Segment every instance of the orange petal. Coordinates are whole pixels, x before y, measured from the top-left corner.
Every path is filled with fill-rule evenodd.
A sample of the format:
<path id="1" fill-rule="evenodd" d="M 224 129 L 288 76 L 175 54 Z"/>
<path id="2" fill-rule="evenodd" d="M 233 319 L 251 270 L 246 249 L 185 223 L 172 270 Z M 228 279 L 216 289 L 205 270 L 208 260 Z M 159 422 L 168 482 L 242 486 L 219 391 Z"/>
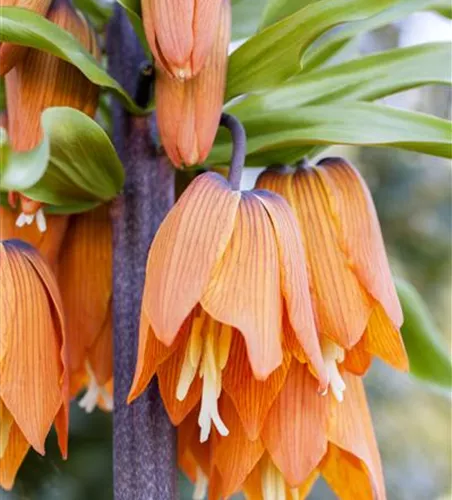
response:
<path id="1" fill-rule="evenodd" d="M 240 418 L 249 440 L 256 440 L 259 436 L 266 417 L 275 399 L 279 393 L 285 381 L 291 358 L 289 351 L 284 350 L 283 364 L 277 369 L 264 381 L 255 380 L 247 355 L 245 342 L 240 335 L 234 333 L 229 356 L 229 360 L 223 373 L 223 378 L 222 382 L 224 390 L 230 397 Z"/>
<path id="2" fill-rule="evenodd" d="M 363 334 L 371 312 L 371 306 L 368 296 L 358 281 L 347 261 L 347 256 L 341 247 L 335 226 L 334 215 L 330 212 L 328 197 L 319 179 L 319 175 L 311 169 L 297 170 L 294 175 L 292 184 L 294 205 L 302 232 L 309 263 L 312 297 L 315 311 L 318 330 L 321 334 L 326 335 L 342 347 L 350 348 L 357 343 Z"/>
<path id="3" fill-rule="evenodd" d="M 69 217 L 61 215 L 52 215 L 46 214 L 47 229 L 43 234 L 39 231 L 36 224 L 20 228 L 16 226 L 16 220 L 19 214 L 4 207 L 0 207 L 0 240 L 13 239 L 19 239 L 28 243 L 40 251 L 42 256 L 46 258 L 52 268 L 55 269 L 57 262 L 62 242 L 66 231 Z"/>
<path id="4" fill-rule="evenodd" d="M 113 340 L 111 304 L 101 331 L 96 340 L 89 350 L 88 355 L 88 360 L 96 379 L 97 383 L 102 386 L 106 384 L 113 376 Z"/>
<path id="5" fill-rule="evenodd" d="M 262 434 L 262 439 L 275 464 L 281 471 L 291 487 L 300 486 L 310 475 L 318 465 L 327 450 L 327 438 L 326 434 L 328 413 L 328 399 L 318 393 L 318 383 L 308 370 L 306 365 L 302 365 L 295 360 L 292 361 L 285 384 L 269 413 Z"/>
<path id="6" fill-rule="evenodd" d="M 59 284 L 64 305 L 70 354 L 71 372 L 75 373 L 84 367 L 88 353 L 104 330 L 106 322 L 111 313 L 112 287 L 112 232 L 108 206 L 104 205 L 99 208 L 76 216 L 72 215 L 59 262 Z"/>
<path id="7" fill-rule="evenodd" d="M 306 264 L 305 254 L 296 220 L 290 207 L 283 198 L 268 191 L 255 191 L 268 213 L 273 224 L 279 252 L 282 291 L 285 299 L 289 319 L 299 342 L 316 375 L 321 378 L 325 388 L 328 383 L 328 377 L 323 360 L 313 316 Z"/>
<path id="8" fill-rule="evenodd" d="M 335 490 L 341 498 L 353 499 L 357 498 L 382 500 L 386 498 L 383 474 L 377 445 L 373 430 L 370 413 L 368 407 L 362 379 L 344 371 L 342 375 L 347 387 L 343 403 L 337 403 L 334 398 L 330 398 L 333 409 L 333 413 L 329 423 L 328 436 L 330 443 L 349 455 L 342 454 L 333 462 L 333 472 L 328 476 L 328 459 L 326 460 L 327 466 L 326 479 L 330 481 L 332 485 L 345 490 Z M 350 485 L 341 480 L 342 470 L 342 462 L 344 466 L 344 474 L 351 474 L 354 478 L 364 476 L 360 471 L 366 471 L 367 481 L 360 480 L 361 491 L 368 491 L 372 494 L 354 496 L 350 494 Z"/>
<path id="9" fill-rule="evenodd" d="M 143 393 L 147 387 L 157 370 L 158 366 L 171 356 L 172 353 L 178 348 L 180 341 L 173 342 L 171 346 L 167 347 L 156 338 L 155 334 L 150 326 L 142 307 L 140 324 L 137 360 L 133 382 L 127 400 L 129 404 Z"/>
<path id="10" fill-rule="evenodd" d="M 264 448 L 260 440 L 250 441 L 246 435 L 239 417 L 230 399 L 224 393 L 220 400 L 220 413 L 229 432 L 229 436 L 219 438 L 215 444 L 212 458 L 213 464 L 217 467 L 222 479 L 222 491 L 223 497 L 228 497 L 238 491 L 245 480 L 260 459 L 264 452 Z"/>
<path id="11" fill-rule="evenodd" d="M 53 421 L 63 401 L 62 387 L 60 383 L 63 373 L 61 354 L 61 339 L 52 314 L 52 306 L 49 302 L 49 289 L 44 285 L 30 261 L 22 252 L 33 253 L 31 247 L 18 248 L 4 242 L 10 263 L 15 287 L 22 297 L 27 297 L 19 303 L 14 323 L 8 333 L 9 344 L 0 369 L 0 395 L 5 405 L 16 421 L 28 442 L 40 453 L 44 453 L 44 443 Z M 39 260 L 34 251 L 33 260 Z"/>
<path id="12" fill-rule="evenodd" d="M 16 289 L 14 281 L 14 271 L 11 266 L 11 263 L 8 257 L 7 252 L 4 246 L 0 244 L 0 313 L 1 323 L 0 346 L 0 364 L 3 359 L 7 351 L 10 341 L 10 335 L 14 328 L 15 319 L 20 301 L 20 295 L 16 294 Z"/>
<path id="13" fill-rule="evenodd" d="M 248 355 L 254 375 L 257 379 L 266 379 L 282 362 L 281 332 L 282 322 L 282 304 L 278 250 L 272 225 L 266 211 L 256 195 L 249 192 L 243 192 L 235 227 L 231 239 L 222 259 L 218 261 L 212 273 L 209 284 L 201 300 L 202 307 L 216 320 L 237 328 L 243 336 L 247 345 Z"/>
<path id="14" fill-rule="evenodd" d="M 240 193 L 232 192 L 226 180 L 217 174 L 207 173 L 196 178 L 180 198 L 160 227 L 150 250 L 147 266 L 147 277 L 145 285 L 143 301 L 145 311 L 158 339 L 167 345 L 171 345 L 184 320 L 199 301 L 207 285 L 214 266 L 224 253 L 232 233 L 240 197 Z"/>
<path id="15" fill-rule="evenodd" d="M 365 345 L 368 352 L 377 356 L 398 370 L 405 371 L 409 371 L 409 361 L 399 329 L 395 327 L 387 316 L 382 306 L 378 305 L 372 314 L 365 335 Z"/>
<path id="16" fill-rule="evenodd" d="M 356 375 L 362 376 L 366 374 L 371 365 L 372 361 L 372 356 L 366 349 L 366 335 L 364 335 L 362 339 L 349 351 L 346 352 L 345 358 L 343 366 L 345 370 L 350 372 Z"/>
<path id="17" fill-rule="evenodd" d="M 302 486 L 296 489 L 298 494 L 298 500 L 303 500 L 308 497 L 318 478 L 320 473 L 318 469 L 314 470 L 303 484 Z"/>
<path id="18" fill-rule="evenodd" d="M 262 492 L 260 467 L 257 465 L 246 479 L 243 486 L 243 490 L 247 499 L 248 500 L 264 500 L 263 497 Z"/>
<path id="19" fill-rule="evenodd" d="M 317 169 L 330 199 L 330 207 L 337 225 L 337 233 L 340 240 L 340 244 L 349 257 L 349 264 L 357 275 L 362 284 L 373 297 L 382 304 L 387 314 L 395 325 L 400 328 L 403 322 L 403 315 L 389 267 L 377 214 L 368 188 L 358 171 L 341 158 L 329 158 L 320 162 Z"/>
<path id="20" fill-rule="evenodd" d="M 17 425 L 14 422 L 9 433 L 8 445 L 2 458 L 0 458 L 0 487 L 6 490 L 12 490 L 17 472 L 25 457 L 30 446 Z"/>

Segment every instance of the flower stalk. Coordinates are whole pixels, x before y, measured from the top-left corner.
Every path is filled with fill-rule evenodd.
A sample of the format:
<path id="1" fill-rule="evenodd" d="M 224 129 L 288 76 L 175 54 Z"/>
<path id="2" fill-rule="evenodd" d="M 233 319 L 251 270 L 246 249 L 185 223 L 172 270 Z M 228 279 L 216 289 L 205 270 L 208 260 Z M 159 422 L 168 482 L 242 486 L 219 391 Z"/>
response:
<path id="1" fill-rule="evenodd" d="M 234 191 L 239 191 L 240 189 L 241 178 L 246 156 L 246 133 L 244 128 L 240 121 L 233 116 L 223 112 L 220 122 L 220 125 L 228 129 L 231 133 L 233 145 L 233 148 L 228 178 L 230 185 Z"/>

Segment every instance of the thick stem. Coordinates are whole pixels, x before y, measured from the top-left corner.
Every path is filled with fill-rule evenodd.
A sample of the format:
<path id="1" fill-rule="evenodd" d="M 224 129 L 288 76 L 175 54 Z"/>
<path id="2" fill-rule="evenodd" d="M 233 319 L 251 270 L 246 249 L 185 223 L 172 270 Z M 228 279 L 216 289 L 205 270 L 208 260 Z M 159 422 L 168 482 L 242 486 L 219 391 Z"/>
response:
<path id="1" fill-rule="evenodd" d="M 175 431 L 170 422 L 163 406 L 155 378 L 148 390 L 131 405 L 127 405 L 126 400 L 131 384 L 136 362 L 140 308 L 149 246 L 160 224 L 174 202 L 174 172 L 167 159 L 158 153 L 150 132 L 150 118 L 131 117 L 115 102 L 114 111 L 114 142 L 126 170 L 126 180 L 123 193 L 116 201 L 112 209 L 114 238 L 114 297 L 113 301 L 114 339 L 114 484 L 115 500 L 173 500 L 177 498 L 176 487 L 176 442 Z M 109 29 L 108 44 L 110 71 L 133 96 L 136 91 L 140 65 L 145 58 L 129 23 L 118 4 Z"/>
<path id="2" fill-rule="evenodd" d="M 237 191 L 240 190 L 240 186 L 243 168 L 244 166 L 246 154 L 246 133 L 244 127 L 238 119 L 231 115 L 224 113 L 221 115 L 220 125 L 229 129 L 232 137 L 233 147 L 232 155 L 228 178 L 230 184 L 233 190 Z"/>

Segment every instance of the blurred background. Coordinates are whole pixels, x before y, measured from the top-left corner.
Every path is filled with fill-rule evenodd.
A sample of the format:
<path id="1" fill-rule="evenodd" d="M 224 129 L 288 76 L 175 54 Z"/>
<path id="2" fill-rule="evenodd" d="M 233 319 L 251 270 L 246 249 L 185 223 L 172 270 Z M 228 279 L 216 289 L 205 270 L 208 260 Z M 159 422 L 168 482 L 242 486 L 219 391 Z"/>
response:
<path id="1" fill-rule="evenodd" d="M 359 168 L 372 190 L 394 272 L 414 284 L 429 306 L 447 349 L 451 351 L 452 253 L 452 171 L 450 161 L 387 149 L 335 148 L 327 153 L 344 155 Z M 409 376 L 397 373 L 376 361 L 366 380 L 371 408 L 383 460 L 389 500 L 440 500 L 452 498 L 451 481 L 452 460 L 451 395 Z M 73 500 L 112 500 L 111 416 L 98 410 L 87 416 L 74 402 L 71 412 L 70 454 L 67 462 L 62 462 L 57 450 L 55 436 L 49 438 L 45 458 L 31 452 L 22 467 L 14 491 L 10 493 L 0 491 L 0 499 Z M 402 23 L 371 33 L 361 40 L 360 50 L 365 53 L 430 41 L 452 40 L 452 22 L 434 14 L 420 13 L 411 16 Z M 386 104 L 419 110 L 450 118 L 452 100 L 450 88 L 427 87 L 394 96 L 386 100 Z M 320 481 L 309 498 L 313 500 L 327 500 L 334 497 Z M 181 500 L 191 499 L 191 486 L 181 475 Z M 249 169 L 244 182 L 251 187 L 260 169 Z"/>

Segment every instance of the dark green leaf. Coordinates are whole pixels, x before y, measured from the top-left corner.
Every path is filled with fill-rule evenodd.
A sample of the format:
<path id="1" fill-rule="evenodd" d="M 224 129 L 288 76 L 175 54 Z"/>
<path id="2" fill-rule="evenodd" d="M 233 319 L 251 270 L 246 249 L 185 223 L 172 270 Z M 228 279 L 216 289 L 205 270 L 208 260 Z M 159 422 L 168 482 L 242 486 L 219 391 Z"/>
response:
<path id="1" fill-rule="evenodd" d="M 263 14 L 260 26 L 261 29 L 265 28 L 290 15 L 309 4 L 310 4 L 315 2 L 319 0 L 268 0 L 268 1 Z"/>

